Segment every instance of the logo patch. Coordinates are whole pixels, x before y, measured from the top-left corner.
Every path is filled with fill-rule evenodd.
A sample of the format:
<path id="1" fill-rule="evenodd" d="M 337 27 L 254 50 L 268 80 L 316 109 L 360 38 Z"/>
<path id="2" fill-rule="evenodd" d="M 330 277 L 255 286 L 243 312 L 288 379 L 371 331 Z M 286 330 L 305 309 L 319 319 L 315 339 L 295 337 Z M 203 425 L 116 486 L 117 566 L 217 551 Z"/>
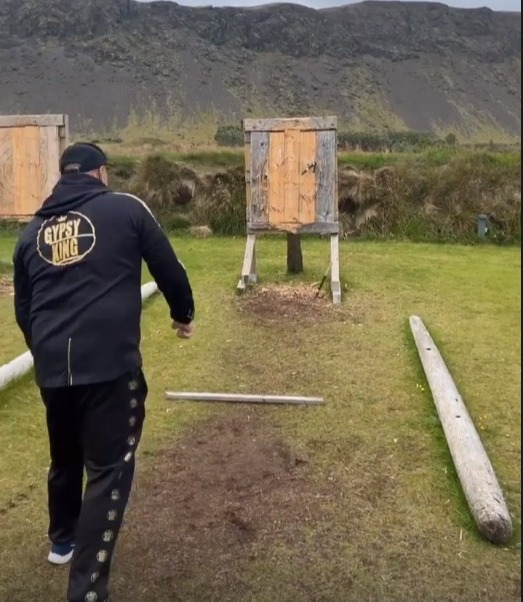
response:
<path id="1" fill-rule="evenodd" d="M 73 264 L 81 261 L 92 251 L 96 243 L 96 235 L 94 226 L 90 219 L 78 212 L 70 211 L 64 215 L 51 217 L 42 224 L 37 236 L 37 249 L 40 257 L 48 263 L 55 266 L 64 266 Z"/>

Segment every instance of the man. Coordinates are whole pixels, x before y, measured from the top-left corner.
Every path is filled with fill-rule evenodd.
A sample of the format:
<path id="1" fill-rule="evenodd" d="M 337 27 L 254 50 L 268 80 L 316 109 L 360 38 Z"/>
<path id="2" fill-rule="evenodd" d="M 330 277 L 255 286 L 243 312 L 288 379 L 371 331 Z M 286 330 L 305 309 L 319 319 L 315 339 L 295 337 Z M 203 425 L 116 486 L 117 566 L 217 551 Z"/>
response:
<path id="1" fill-rule="evenodd" d="M 66 149 L 60 161 L 61 177 L 50 196 L 21 234 L 14 253 L 15 311 L 17 322 L 34 357 L 35 375 L 45 406 L 50 445 L 51 464 L 48 478 L 50 563 L 63 564 L 71 560 L 68 590 L 68 602 L 100 602 L 108 599 L 108 584 L 111 559 L 133 480 L 135 455 L 142 431 L 148 388 L 143 374 L 140 350 L 141 270 L 143 258 L 169 306 L 171 318 L 179 336 L 189 338 L 193 331 L 194 305 L 192 290 L 183 264 L 179 261 L 166 236 L 145 204 L 131 195 L 110 192 L 108 187 L 107 158 L 98 146 L 81 142 Z M 84 466 L 87 474 L 85 494 L 82 502 L 82 482 Z"/>

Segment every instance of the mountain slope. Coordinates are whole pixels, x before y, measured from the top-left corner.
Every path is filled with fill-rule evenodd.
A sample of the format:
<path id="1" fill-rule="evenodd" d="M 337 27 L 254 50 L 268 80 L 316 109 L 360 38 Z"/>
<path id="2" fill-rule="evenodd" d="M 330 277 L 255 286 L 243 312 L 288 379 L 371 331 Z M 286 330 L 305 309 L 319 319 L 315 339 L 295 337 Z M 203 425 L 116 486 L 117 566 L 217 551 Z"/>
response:
<path id="1" fill-rule="evenodd" d="M 183 7 L 172 2 L 137 3 L 132 0 L 0 0 L 0 113 L 27 112 L 67 112 L 76 128 L 99 128 L 127 123 L 130 111 L 183 115 L 214 111 L 226 121 L 238 120 L 245 116 L 335 113 L 342 123 L 354 129 L 404 128 L 437 131 L 455 129 L 472 136 L 481 133 L 492 138 L 503 135 L 519 137 L 521 122 L 521 24 L 519 15 L 482 9 L 455 9 L 436 3 L 369 2 L 319 11 L 289 4 L 251 9 Z"/>

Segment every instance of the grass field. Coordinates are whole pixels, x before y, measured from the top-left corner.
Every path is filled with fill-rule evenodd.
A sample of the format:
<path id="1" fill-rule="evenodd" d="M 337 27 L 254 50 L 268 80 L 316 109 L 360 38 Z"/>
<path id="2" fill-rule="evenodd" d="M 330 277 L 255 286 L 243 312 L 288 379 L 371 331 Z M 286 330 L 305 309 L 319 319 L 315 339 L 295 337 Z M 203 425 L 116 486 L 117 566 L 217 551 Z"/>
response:
<path id="1" fill-rule="evenodd" d="M 196 296 L 198 328 L 194 339 L 185 343 L 173 336 L 164 300 L 158 296 L 147 303 L 143 315 L 143 356 L 150 389 L 145 432 L 140 449 L 137 484 L 116 553 L 112 583 L 115 602 L 286 601 L 511 601 L 520 599 L 521 435 L 520 249 L 379 242 L 341 243 L 343 304 L 333 309 L 327 299 L 316 299 L 310 285 L 320 280 L 328 263 L 328 242 L 304 240 L 305 274 L 290 278 L 285 275 L 285 243 L 283 238 L 260 238 L 258 254 L 259 285 L 242 299 L 234 294 L 245 247 L 243 237 L 200 240 L 184 237 L 172 240 L 190 274 Z M 46 563 L 46 474 L 48 455 L 42 408 L 31 375 L 0 394 L 0 601 L 62 600 L 68 571 L 51 569 Z M 514 537 L 507 546 L 495 546 L 480 538 L 467 508 L 408 327 L 408 316 L 414 313 L 421 316 L 439 346 L 474 421 L 500 481 L 514 520 Z M 323 395 L 327 405 L 309 408 L 234 406 L 165 402 L 164 389 Z M 12 297 L 0 296 L 2 323 L 1 364 L 25 350 L 12 313 Z M 4 235 L 0 240 L 0 261 L 9 262 L 15 238 Z"/>

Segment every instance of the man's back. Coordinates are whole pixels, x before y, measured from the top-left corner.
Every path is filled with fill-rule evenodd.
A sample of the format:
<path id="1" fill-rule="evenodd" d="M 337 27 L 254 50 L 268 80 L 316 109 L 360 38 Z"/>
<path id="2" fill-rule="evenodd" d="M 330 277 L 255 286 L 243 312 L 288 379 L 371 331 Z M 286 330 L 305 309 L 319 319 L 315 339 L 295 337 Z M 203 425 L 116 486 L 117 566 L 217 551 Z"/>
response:
<path id="1" fill-rule="evenodd" d="M 23 233 L 15 251 L 15 274 L 18 280 L 17 316 L 35 359 L 36 378 L 39 385 L 45 387 L 58 387 L 107 381 L 140 366 L 141 262 L 144 257 L 171 307 L 179 304 L 181 315 L 189 321 L 192 316 L 192 294 L 187 284 L 185 297 L 174 299 L 174 291 L 168 291 L 173 281 L 178 283 L 177 293 L 184 288 L 185 270 L 178 261 L 164 234 L 143 202 L 129 195 L 111 193 L 103 183 L 89 175 L 75 174 L 62 178 L 49 198 Z"/>

